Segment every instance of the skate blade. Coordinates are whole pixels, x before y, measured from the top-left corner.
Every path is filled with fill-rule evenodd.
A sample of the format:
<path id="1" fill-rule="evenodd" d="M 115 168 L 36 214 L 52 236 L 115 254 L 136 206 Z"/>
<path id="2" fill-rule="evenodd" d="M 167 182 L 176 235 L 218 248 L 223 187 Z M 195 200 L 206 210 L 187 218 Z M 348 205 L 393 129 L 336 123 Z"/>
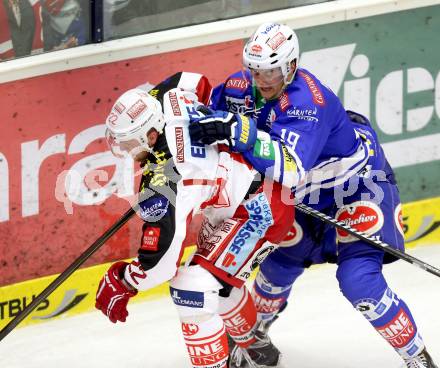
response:
<path id="1" fill-rule="evenodd" d="M 284 355 L 280 354 L 278 362 L 276 366 L 259 365 L 255 365 L 255 368 L 289 368 L 287 365 L 283 364 L 283 356 Z M 249 365 L 245 368 L 254 368 L 254 366 L 250 367 Z"/>

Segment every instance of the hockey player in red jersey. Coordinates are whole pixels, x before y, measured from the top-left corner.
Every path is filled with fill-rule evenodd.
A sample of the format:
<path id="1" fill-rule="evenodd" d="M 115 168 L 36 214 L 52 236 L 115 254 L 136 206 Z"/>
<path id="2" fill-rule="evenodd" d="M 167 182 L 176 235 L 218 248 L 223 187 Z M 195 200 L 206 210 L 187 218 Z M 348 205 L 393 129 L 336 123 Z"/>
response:
<path id="1" fill-rule="evenodd" d="M 229 152 L 220 145 L 205 146 L 191 143 L 187 128 L 191 116 L 204 115 L 199 111 L 201 103 L 207 103 L 209 85 L 205 77 L 192 73 L 180 73 L 165 81 L 148 93 L 139 89 L 129 90 L 116 101 L 106 121 L 108 141 L 115 155 L 129 154 L 144 167 L 139 196 L 139 214 L 144 221 L 142 238 L 137 257 L 130 263 L 120 261 L 113 264 L 100 281 L 96 297 L 96 306 L 113 322 L 124 322 L 128 314 L 127 303 L 140 290 L 146 290 L 170 280 L 171 295 L 179 313 L 184 338 L 192 366 L 199 368 L 229 367 L 227 332 L 244 348 L 252 346 L 265 361 L 265 366 L 277 367 L 280 355 L 264 332 L 258 330 L 256 308 L 244 284 L 254 269 L 286 235 L 294 219 L 294 209 L 290 191 L 282 191 L 281 185 L 263 179 L 239 154 Z M 197 242 L 197 250 L 187 266 L 178 268 L 183 251 L 182 243 L 186 235 L 189 221 L 200 210 L 205 215 Z M 236 126 L 235 144 L 245 146 L 248 138 L 257 132 L 244 117 L 242 122 Z"/>

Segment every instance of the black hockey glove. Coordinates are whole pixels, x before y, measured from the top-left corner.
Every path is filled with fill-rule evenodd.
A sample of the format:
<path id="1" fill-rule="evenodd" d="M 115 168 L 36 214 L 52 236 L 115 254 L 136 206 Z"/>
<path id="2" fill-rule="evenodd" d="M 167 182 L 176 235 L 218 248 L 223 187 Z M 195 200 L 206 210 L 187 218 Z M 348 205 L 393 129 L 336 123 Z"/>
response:
<path id="1" fill-rule="evenodd" d="M 256 125 L 253 119 L 238 114 L 234 114 L 222 111 L 214 111 L 210 110 L 209 115 L 192 119 L 189 128 L 189 133 L 192 140 L 198 142 L 206 144 L 221 143 L 225 143 L 229 145 L 232 151 L 239 152 L 244 152 L 253 147 L 257 137 L 257 132 Z"/>

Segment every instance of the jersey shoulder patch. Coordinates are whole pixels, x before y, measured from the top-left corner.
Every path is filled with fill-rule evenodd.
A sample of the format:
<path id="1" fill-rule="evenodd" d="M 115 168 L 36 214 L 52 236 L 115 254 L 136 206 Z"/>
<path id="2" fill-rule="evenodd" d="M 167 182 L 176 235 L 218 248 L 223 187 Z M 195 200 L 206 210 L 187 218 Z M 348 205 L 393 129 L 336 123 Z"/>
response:
<path id="1" fill-rule="evenodd" d="M 226 94 L 234 96 L 245 94 L 245 93 L 251 86 L 250 80 L 247 79 L 245 74 L 242 72 L 236 72 L 228 77 L 224 83 L 224 87 Z"/>
<path id="2" fill-rule="evenodd" d="M 177 87 L 181 78 L 182 72 L 178 72 L 161 82 L 150 90 L 148 93 L 152 96 L 159 100 L 159 102 L 163 103 L 163 95 L 168 91 L 173 88 Z"/>
<path id="3" fill-rule="evenodd" d="M 311 93 L 314 104 L 320 106 L 325 106 L 326 103 L 323 91 L 318 80 L 311 74 L 304 70 L 298 70 L 298 73 L 299 77 L 305 81 L 307 88 L 308 86 L 309 93 Z"/>
<path id="4" fill-rule="evenodd" d="M 178 88 L 175 88 L 165 93 L 163 101 L 163 108 L 165 119 L 168 124 L 174 120 L 188 120 L 195 115 L 199 116 L 199 114 L 196 110 L 196 105 L 198 100 L 196 95 L 192 92 L 182 90 Z"/>

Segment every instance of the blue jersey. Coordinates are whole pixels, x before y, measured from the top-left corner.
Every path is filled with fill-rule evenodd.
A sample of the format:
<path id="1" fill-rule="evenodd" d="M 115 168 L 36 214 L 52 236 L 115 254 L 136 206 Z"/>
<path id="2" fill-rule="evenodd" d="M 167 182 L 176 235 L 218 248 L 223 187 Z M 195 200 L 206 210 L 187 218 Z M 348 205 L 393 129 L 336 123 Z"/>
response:
<path id="1" fill-rule="evenodd" d="M 276 99 L 266 101 L 258 96 L 258 92 L 248 72 L 238 72 L 230 76 L 225 82 L 214 89 L 211 100 L 211 108 L 219 110 L 224 110 L 249 116 L 256 120 L 258 129 L 268 134 L 260 134 L 252 152 L 245 152 L 244 155 L 258 171 L 266 173 L 283 184 L 296 189 L 297 193 L 307 189 L 307 193 L 320 188 L 330 188 L 343 183 L 349 178 L 363 169 L 366 165 L 374 163 L 373 169 L 384 169 L 385 161 L 376 136 L 367 119 L 359 115 L 354 116 L 346 111 L 338 97 L 312 74 L 304 69 L 298 69 L 293 82 L 286 87 L 281 95 Z"/>

